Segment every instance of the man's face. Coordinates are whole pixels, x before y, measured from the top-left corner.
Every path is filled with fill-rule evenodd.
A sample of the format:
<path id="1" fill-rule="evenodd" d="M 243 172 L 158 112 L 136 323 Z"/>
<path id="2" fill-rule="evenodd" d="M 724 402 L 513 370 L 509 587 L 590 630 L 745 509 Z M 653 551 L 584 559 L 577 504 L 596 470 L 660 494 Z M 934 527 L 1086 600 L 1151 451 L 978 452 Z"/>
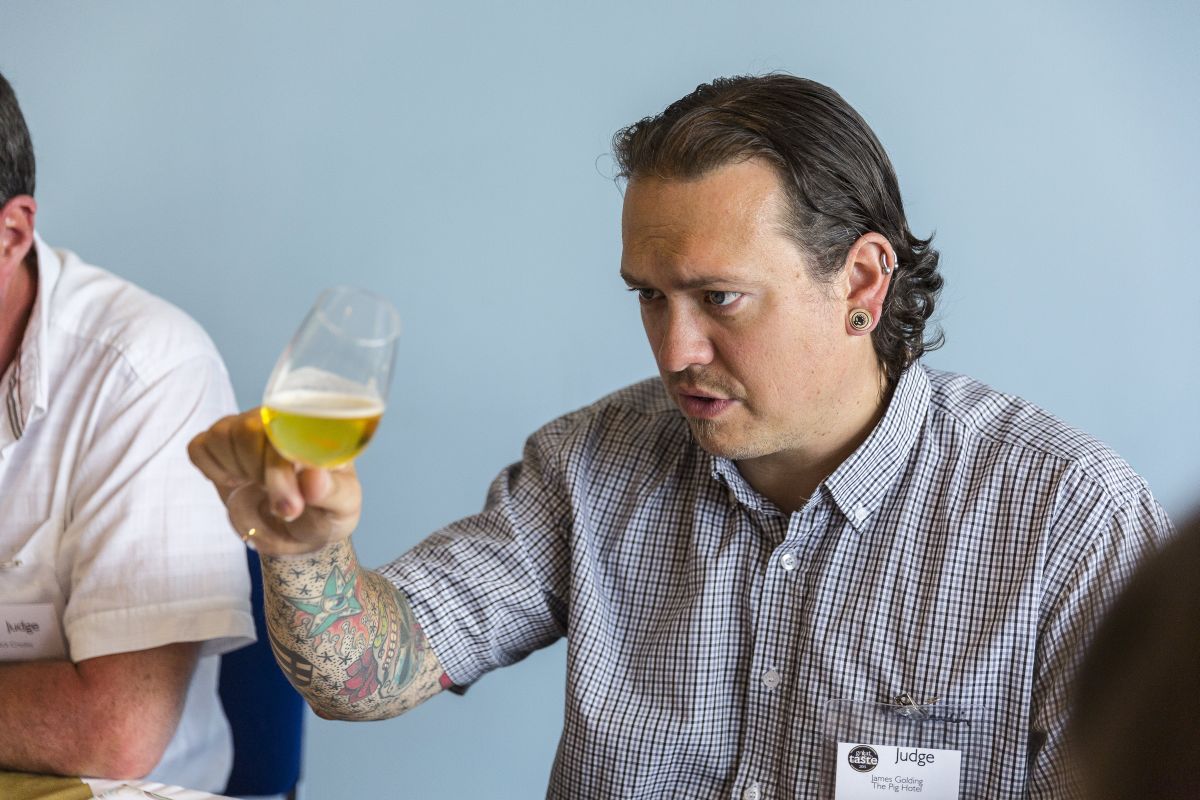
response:
<path id="1" fill-rule="evenodd" d="M 20 223 L 18 197 L 0 206 L 0 313 L 4 312 L 9 287 L 13 283 L 17 273 L 21 268 L 25 251 L 19 247 L 19 241 L 16 235 L 20 231 L 15 226 Z"/>
<path id="2" fill-rule="evenodd" d="M 861 338 L 847 335 L 845 281 L 839 278 L 828 285 L 814 283 L 800 249 L 783 231 L 788 201 L 772 167 L 752 160 L 716 169 L 700 178 L 690 180 L 632 179 L 626 191 L 623 216 L 622 277 L 639 296 L 643 323 L 662 378 L 701 446 L 713 454 L 739 460 L 828 450 L 841 427 L 838 420 L 862 383 Z"/>
<path id="3" fill-rule="evenodd" d="M 24 261 L 34 242 L 34 223 L 36 204 L 33 198 L 27 195 L 19 195 L 0 206 L 0 334 L 17 316 L 18 312 L 25 312 L 31 290 L 31 270 Z"/>

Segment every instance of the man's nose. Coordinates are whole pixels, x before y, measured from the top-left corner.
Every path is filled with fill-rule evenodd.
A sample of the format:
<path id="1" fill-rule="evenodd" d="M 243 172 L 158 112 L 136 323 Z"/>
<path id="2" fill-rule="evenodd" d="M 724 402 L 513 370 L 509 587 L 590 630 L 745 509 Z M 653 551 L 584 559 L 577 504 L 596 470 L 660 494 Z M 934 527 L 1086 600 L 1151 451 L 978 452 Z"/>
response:
<path id="1" fill-rule="evenodd" d="M 697 314 L 685 308 L 667 308 L 663 321 L 661 334 L 656 351 L 656 357 L 660 370 L 667 372 L 680 372 L 692 366 L 705 366 L 713 360 L 713 347 L 705 326 L 703 319 L 697 319 Z"/>

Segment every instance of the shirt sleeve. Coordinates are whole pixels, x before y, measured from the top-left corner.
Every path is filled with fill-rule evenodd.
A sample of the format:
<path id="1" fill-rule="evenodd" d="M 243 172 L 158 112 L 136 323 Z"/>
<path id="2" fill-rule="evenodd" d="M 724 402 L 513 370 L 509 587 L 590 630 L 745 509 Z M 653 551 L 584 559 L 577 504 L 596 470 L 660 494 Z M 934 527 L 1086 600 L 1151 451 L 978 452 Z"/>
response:
<path id="1" fill-rule="evenodd" d="M 517 662 L 535 650 L 551 644 L 566 633 L 566 589 L 570 555 L 568 541 L 570 509 L 566 485 L 551 456 L 562 449 L 549 426 L 527 440 L 522 461 L 505 469 L 491 485 L 483 512 L 441 529 L 380 571 L 410 600 L 416 619 L 451 680 L 458 686 L 467 686 L 492 669 Z"/>
<path id="2" fill-rule="evenodd" d="M 74 470 L 59 563 L 70 565 L 69 594 L 62 618 L 72 661 L 190 641 L 202 641 L 201 655 L 218 655 L 254 640 L 254 625 L 249 606 L 249 581 L 244 548 L 232 533 L 226 513 L 215 491 L 187 459 L 188 440 L 234 409 L 233 395 L 225 369 L 215 352 L 190 357 L 152 376 L 117 370 L 95 377 L 96 382 L 113 382 L 99 396 L 112 398 L 102 410 L 86 409 L 96 421 Z"/>
<path id="3" fill-rule="evenodd" d="M 1114 502 L 1108 494 L 1087 480 L 1078 480 L 1060 497 L 1060 509 L 1047 558 L 1031 710 L 1029 797 L 1034 798 L 1081 798 L 1082 788 L 1067 753 L 1065 734 L 1072 705 L 1074 680 L 1090 641 L 1107 611 L 1137 567 L 1171 535 L 1172 527 L 1165 513 L 1145 486 L 1121 502 Z M 1103 702 L 1103 698 L 1090 698 L 1090 702 Z"/>

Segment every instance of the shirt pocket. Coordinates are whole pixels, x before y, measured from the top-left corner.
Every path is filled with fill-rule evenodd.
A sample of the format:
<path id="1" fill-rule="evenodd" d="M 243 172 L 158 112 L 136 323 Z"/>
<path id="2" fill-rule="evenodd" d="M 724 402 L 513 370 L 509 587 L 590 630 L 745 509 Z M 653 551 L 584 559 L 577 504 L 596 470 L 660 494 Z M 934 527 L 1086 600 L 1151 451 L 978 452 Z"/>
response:
<path id="1" fill-rule="evenodd" d="M 826 704 L 821 741 L 820 800 L 856 800 L 860 797 L 914 796 L 929 800 L 965 800 L 984 796 L 984 785 L 994 741 L 993 710 L 984 706 L 939 703 L 906 705 L 839 699 Z"/>

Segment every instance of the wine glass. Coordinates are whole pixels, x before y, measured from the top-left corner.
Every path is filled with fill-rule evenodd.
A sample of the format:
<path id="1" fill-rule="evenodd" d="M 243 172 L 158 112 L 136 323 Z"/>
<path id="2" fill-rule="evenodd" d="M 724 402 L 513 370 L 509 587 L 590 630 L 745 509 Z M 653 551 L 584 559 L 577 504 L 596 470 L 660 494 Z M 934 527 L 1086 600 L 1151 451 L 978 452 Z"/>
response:
<path id="1" fill-rule="evenodd" d="M 260 413 L 266 433 L 275 449 L 288 460 L 308 467 L 331 468 L 350 462 L 365 448 L 375 431 L 384 412 L 395 358 L 395 346 L 400 328 L 398 313 L 386 299 L 361 289 L 339 286 L 323 291 L 278 360 L 265 389 Z"/>

